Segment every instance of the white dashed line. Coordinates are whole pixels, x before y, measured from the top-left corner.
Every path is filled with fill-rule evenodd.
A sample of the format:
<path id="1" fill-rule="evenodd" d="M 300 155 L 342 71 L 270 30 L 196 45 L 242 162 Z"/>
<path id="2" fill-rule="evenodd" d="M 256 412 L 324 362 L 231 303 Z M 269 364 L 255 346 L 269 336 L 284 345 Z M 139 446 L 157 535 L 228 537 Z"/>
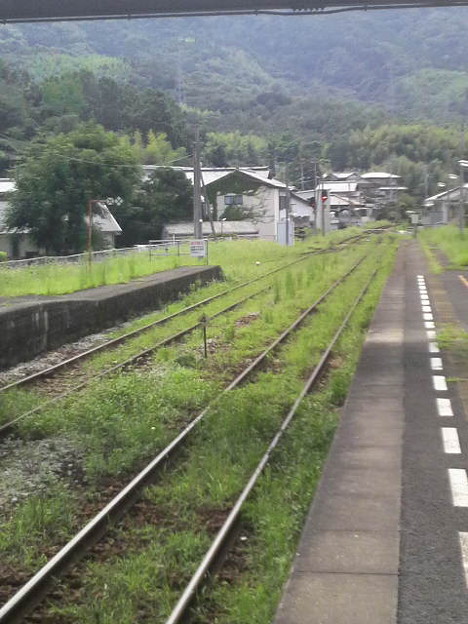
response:
<path id="1" fill-rule="evenodd" d="M 461 454 L 461 450 L 459 438 L 457 429 L 454 427 L 442 427 L 441 430 L 442 440 L 445 454 Z"/>
<path id="2" fill-rule="evenodd" d="M 432 313 L 429 313 L 425 312 L 424 314 L 423 312 L 423 317 L 424 321 L 433 321 L 433 317 Z"/>
<path id="3" fill-rule="evenodd" d="M 438 371 L 443 370 L 443 366 L 442 359 L 437 357 L 434 357 L 430 359 L 431 367 L 432 370 Z"/>
<path id="4" fill-rule="evenodd" d="M 432 353 L 439 353 L 440 351 L 440 350 L 436 342 L 429 342 L 429 352 Z"/>
<path id="5" fill-rule="evenodd" d="M 433 385 L 435 390 L 438 391 L 447 391 L 447 385 L 445 376 L 434 375 L 433 378 Z"/>
<path id="6" fill-rule="evenodd" d="M 422 312 L 425 313 L 432 313 L 432 309 L 430 305 L 422 305 Z"/>
<path id="7" fill-rule="evenodd" d="M 428 340 L 434 340 L 436 337 L 436 332 L 433 330 L 429 330 L 431 331 L 427 331 L 426 333 Z"/>
<path id="8" fill-rule="evenodd" d="M 449 478 L 452 496 L 453 505 L 457 507 L 468 507 L 468 479 L 466 470 L 462 469 L 448 469 Z"/>
<path id="9" fill-rule="evenodd" d="M 450 399 L 444 398 L 437 398 L 436 400 L 438 413 L 440 417 L 451 417 L 453 416 L 453 412 Z"/>
<path id="10" fill-rule="evenodd" d="M 429 321 L 424 321 L 425 328 L 428 329 L 435 329 L 435 325 L 433 321 L 431 321 L 427 320 Z"/>
<path id="11" fill-rule="evenodd" d="M 462 564 L 464 572 L 465 579 L 465 583 L 468 589 L 468 533 L 464 532 L 459 532 L 459 538 L 461 550 Z"/>

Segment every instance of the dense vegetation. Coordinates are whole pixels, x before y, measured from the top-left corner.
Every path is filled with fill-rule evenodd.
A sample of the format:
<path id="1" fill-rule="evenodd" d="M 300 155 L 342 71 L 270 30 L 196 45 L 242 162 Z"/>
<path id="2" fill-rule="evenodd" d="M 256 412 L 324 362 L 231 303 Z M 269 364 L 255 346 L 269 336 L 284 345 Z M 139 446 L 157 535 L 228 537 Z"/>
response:
<path id="1" fill-rule="evenodd" d="M 468 77 L 463 63 L 468 51 L 464 34 L 468 13 L 464 8 L 430 9 L 296 19 L 265 17 L 146 20 L 81 24 L 55 24 L 4 26 L 0 31 L 0 166 L 3 174 L 27 156 L 30 139 L 47 143 L 51 137 L 76 131 L 82 123 L 95 122 L 133 146 L 137 161 L 148 164 L 188 164 L 196 125 L 200 125 L 204 164 L 216 166 L 268 164 L 280 178 L 287 163 L 289 180 L 299 186 L 311 187 L 317 175 L 331 169 L 385 169 L 401 175 L 415 206 L 423 195 L 436 192 L 438 183 L 447 181 L 460 157 L 468 158 L 462 125 L 468 110 Z M 153 219 L 153 236 L 161 221 Z M 139 236 L 137 229 L 128 242 Z"/>

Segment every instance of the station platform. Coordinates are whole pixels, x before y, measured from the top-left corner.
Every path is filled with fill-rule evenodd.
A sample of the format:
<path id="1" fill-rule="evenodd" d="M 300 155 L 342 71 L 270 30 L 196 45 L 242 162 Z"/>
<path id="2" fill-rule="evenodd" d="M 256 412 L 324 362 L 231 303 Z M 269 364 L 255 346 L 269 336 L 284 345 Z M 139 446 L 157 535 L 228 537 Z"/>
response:
<path id="1" fill-rule="evenodd" d="M 439 351 L 436 332 L 449 328 L 453 336 L 458 326 L 465 329 L 468 318 L 468 277 L 451 271 L 438 276 L 430 275 L 426 261 L 417 241 L 412 240 L 401 244 L 394 270 L 387 283 L 372 322 L 320 483 L 308 516 L 291 573 L 273 624 L 460 624 L 468 622 L 468 427 L 466 418 L 468 401 L 468 354 L 451 349 Z"/>
<path id="2" fill-rule="evenodd" d="M 183 294 L 188 293 L 194 284 L 203 284 L 224 278 L 220 266 L 186 266 L 141 277 L 126 283 L 100 286 L 64 295 L 48 296 L 0 297 L 0 370 L 6 369 L 22 361 L 27 361 L 38 355 L 83 337 L 113 326 L 117 323 L 148 311 L 158 309 L 168 303 L 176 300 Z"/>

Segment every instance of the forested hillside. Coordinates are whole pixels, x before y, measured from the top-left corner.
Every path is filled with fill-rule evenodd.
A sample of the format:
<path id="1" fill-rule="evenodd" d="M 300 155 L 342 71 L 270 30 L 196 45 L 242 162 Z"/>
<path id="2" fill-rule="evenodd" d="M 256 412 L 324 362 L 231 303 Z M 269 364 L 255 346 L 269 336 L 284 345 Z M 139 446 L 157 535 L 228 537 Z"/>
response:
<path id="1" fill-rule="evenodd" d="M 295 183 L 311 183 L 313 158 L 324 169 L 387 167 L 404 176 L 412 192 L 422 196 L 453 169 L 454 161 L 464 153 L 460 130 L 468 111 L 468 74 L 466 70 L 468 8 L 407 10 L 309 17 L 230 17 L 1 26 L 0 33 L 0 125 L 3 171 L 20 158 L 23 146 L 32 138 L 71 130 L 81 121 L 95 121 L 145 147 L 151 130 L 154 137 L 164 132 L 174 150 L 191 150 L 194 123 L 201 124 L 205 163 L 214 165 L 270 163 L 279 173 L 286 162 Z M 156 162 L 162 158 L 145 155 L 146 161 Z"/>

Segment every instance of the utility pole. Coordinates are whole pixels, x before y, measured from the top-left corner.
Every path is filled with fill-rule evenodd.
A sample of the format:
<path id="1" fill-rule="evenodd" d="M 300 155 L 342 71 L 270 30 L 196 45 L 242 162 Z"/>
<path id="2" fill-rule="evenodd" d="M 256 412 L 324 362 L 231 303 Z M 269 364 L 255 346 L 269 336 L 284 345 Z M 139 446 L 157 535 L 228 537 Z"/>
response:
<path id="1" fill-rule="evenodd" d="M 464 236 L 465 220 L 465 186 L 464 169 L 467 165 L 467 161 L 463 160 L 464 156 L 465 146 L 465 129 L 464 124 L 462 121 L 461 132 L 461 143 L 460 148 L 461 154 L 459 163 L 460 169 L 459 173 L 460 177 L 459 206 L 459 225 L 460 233 L 462 237 Z"/>
<path id="2" fill-rule="evenodd" d="M 290 196 L 289 181 L 288 170 L 288 166 L 286 163 L 285 168 L 285 182 L 286 186 L 285 203 L 286 227 L 285 226 L 286 242 L 286 246 L 289 246 L 289 225 L 290 203 Z"/>
<path id="3" fill-rule="evenodd" d="M 200 153 L 199 128 L 198 124 L 195 129 L 195 140 L 193 148 L 193 169 L 194 175 L 193 184 L 194 188 L 193 193 L 193 208 L 194 230 L 194 239 L 202 239 L 202 224 L 201 201 L 201 176 Z"/>

